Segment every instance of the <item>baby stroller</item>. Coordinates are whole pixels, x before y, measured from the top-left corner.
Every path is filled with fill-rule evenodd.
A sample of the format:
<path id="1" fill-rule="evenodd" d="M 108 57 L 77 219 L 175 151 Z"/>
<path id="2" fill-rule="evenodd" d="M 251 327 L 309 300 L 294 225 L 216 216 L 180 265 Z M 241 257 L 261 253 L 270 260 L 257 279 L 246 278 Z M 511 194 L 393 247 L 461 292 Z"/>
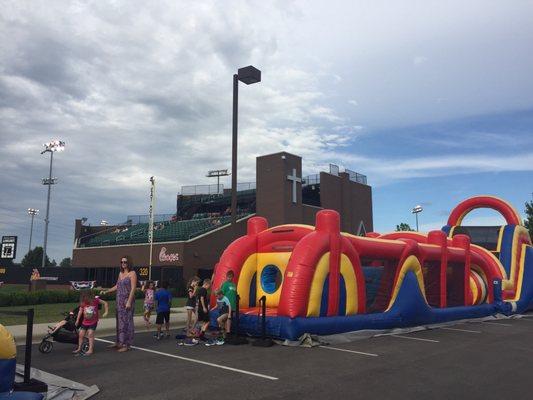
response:
<path id="1" fill-rule="evenodd" d="M 78 327 L 75 325 L 78 312 L 78 307 L 75 310 L 65 314 L 65 319 L 57 325 L 61 325 L 54 327 L 49 326 L 48 334 L 43 338 L 39 346 L 39 351 L 44 354 L 50 353 L 53 349 L 54 342 L 75 344 L 76 346 L 78 343 Z M 86 352 L 89 348 L 88 338 L 85 338 L 83 345 L 82 343 L 81 351 Z"/>

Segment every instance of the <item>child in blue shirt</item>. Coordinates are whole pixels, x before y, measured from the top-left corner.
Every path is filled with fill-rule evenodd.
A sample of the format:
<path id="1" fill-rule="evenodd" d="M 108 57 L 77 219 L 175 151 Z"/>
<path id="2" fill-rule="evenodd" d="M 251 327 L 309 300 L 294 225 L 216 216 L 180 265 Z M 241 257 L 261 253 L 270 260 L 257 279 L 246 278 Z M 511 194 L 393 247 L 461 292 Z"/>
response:
<path id="1" fill-rule="evenodd" d="M 156 319 L 157 331 L 154 335 L 155 338 L 159 340 L 163 337 L 162 330 L 162 326 L 165 322 L 165 335 L 167 338 L 170 337 L 169 326 L 170 315 L 170 311 L 172 299 L 172 295 L 168 289 L 168 283 L 162 281 L 161 288 L 156 291 L 154 298 L 157 302 L 157 306 L 156 310 L 157 314 Z"/>
<path id="2" fill-rule="evenodd" d="M 225 296 L 223 291 L 219 289 L 216 291 L 216 295 L 217 307 L 219 316 L 218 316 L 217 320 L 219 327 L 222 332 L 223 339 L 225 339 L 227 332 L 228 334 L 230 329 L 231 315 L 232 310 L 231 307 L 231 303 L 229 299 Z"/>

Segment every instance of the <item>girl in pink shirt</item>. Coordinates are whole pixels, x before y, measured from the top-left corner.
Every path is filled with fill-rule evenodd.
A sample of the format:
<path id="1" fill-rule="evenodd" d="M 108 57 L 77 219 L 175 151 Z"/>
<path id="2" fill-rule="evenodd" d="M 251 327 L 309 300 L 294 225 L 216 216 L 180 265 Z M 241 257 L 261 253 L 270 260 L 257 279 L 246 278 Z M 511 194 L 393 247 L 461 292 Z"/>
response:
<path id="1" fill-rule="evenodd" d="M 108 313 L 108 303 L 98 297 L 95 297 L 91 291 L 82 291 L 80 298 L 80 306 L 77 318 L 76 325 L 79 326 L 81 320 L 82 320 L 79 332 L 78 348 L 73 353 L 77 355 L 81 354 L 88 356 L 94 353 L 94 332 L 97 326 L 99 318 L 98 308 L 100 303 L 104 305 L 104 313 L 102 317 L 106 317 Z M 89 350 L 85 353 L 80 353 L 86 332 L 89 340 Z"/>

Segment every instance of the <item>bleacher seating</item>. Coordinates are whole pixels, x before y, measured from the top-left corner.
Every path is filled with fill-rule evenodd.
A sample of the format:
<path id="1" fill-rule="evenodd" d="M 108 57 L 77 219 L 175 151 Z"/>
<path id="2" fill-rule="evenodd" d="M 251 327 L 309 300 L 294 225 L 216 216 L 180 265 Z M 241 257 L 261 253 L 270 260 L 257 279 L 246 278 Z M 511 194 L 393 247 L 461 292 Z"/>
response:
<path id="1" fill-rule="evenodd" d="M 231 217 L 228 213 L 231 205 L 231 193 L 226 191 L 224 193 L 189 195 L 179 195 L 177 199 L 177 214 L 166 214 L 163 219 L 157 219 L 154 223 L 153 242 L 176 241 L 185 241 L 230 223 Z M 149 225 L 146 221 L 148 216 L 128 216 L 128 221 L 124 224 L 111 227 L 105 231 L 87 231 L 88 235 L 78 239 L 78 247 L 88 247 L 107 246 L 148 243 L 148 237 Z M 256 188 L 247 189 L 237 191 L 237 213 L 239 219 L 255 212 L 255 204 Z"/>
<path id="2" fill-rule="evenodd" d="M 206 218 L 199 218 L 181 221 L 167 221 L 154 223 L 153 242 L 178 241 L 188 240 L 205 233 L 230 223 L 231 219 L 230 215 Z M 96 235 L 81 241 L 78 247 L 88 247 L 107 246 L 142 243 L 148 243 L 148 236 L 149 224 L 143 223 L 134 225 L 117 233 L 117 227 L 112 228 L 113 232 L 107 232 Z M 241 211 L 238 215 L 238 218 L 242 218 L 250 214 L 250 212 Z"/>

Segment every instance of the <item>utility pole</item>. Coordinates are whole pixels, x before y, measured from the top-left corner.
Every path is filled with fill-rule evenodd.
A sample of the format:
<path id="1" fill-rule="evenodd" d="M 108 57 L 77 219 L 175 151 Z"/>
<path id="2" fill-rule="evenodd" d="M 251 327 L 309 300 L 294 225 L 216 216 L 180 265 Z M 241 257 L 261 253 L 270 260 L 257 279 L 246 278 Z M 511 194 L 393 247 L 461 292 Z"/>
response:
<path id="1" fill-rule="evenodd" d="M 261 80 L 261 71 L 250 65 L 250 66 L 239 68 L 236 74 L 233 75 L 233 99 L 232 122 L 232 171 L 231 173 L 232 177 L 231 200 L 231 227 L 235 228 L 237 216 L 237 160 L 238 150 L 237 152 L 238 144 L 238 82 L 240 81 L 248 85 L 260 82 Z"/>
<path id="2" fill-rule="evenodd" d="M 416 229 L 417 233 L 419 231 L 418 214 L 423 211 L 423 209 L 421 205 L 417 205 L 412 209 L 412 213 L 415 214 L 416 218 Z"/>
<path id="3" fill-rule="evenodd" d="M 57 152 L 63 151 L 65 147 L 65 142 L 56 140 L 50 142 L 43 145 L 46 148 L 40 153 L 43 154 L 49 151 L 50 157 L 49 177 L 42 179 L 42 184 L 48 186 L 47 201 L 45 224 L 44 238 L 43 253 L 41 267 L 44 268 L 47 254 L 47 243 L 48 235 L 49 215 L 50 202 L 51 190 L 51 186 L 57 182 L 57 178 L 52 178 L 53 154 Z"/>
<path id="4" fill-rule="evenodd" d="M 33 230 L 34 220 L 35 215 L 38 215 L 39 211 L 38 209 L 28 208 L 27 212 L 31 217 L 31 224 L 29 242 L 29 248 L 28 252 L 31 251 L 32 237 Z"/>

